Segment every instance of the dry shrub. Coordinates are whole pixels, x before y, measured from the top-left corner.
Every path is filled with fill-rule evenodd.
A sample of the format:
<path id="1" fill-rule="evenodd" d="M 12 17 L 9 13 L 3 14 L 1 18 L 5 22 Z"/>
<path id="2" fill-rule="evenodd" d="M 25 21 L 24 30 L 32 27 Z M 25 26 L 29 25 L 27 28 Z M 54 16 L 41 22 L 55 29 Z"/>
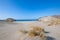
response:
<path id="1" fill-rule="evenodd" d="M 34 30 L 29 31 L 28 35 L 29 33 L 29 36 L 33 37 L 35 36 L 39 36 L 44 40 L 46 40 L 46 36 L 44 32 L 45 31 L 44 28 L 42 28 L 37 26 L 32 28 Z"/>
<path id="2" fill-rule="evenodd" d="M 44 40 L 46 40 L 46 36 L 44 32 L 45 31 L 44 28 L 42 28 L 38 26 L 34 26 L 33 28 L 32 26 L 32 30 L 26 31 L 25 30 L 20 32 L 27 33 L 29 35 L 27 36 L 34 37 L 38 36 Z"/>

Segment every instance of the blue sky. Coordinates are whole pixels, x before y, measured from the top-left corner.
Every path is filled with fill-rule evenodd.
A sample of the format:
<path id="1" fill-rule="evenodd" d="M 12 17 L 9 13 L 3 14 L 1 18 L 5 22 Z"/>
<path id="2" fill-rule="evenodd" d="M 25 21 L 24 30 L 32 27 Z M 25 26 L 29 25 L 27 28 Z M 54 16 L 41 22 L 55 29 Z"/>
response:
<path id="1" fill-rule="evenodd" d="M 17 19 L 36 19 L 40 17 L 46 16 L 57 15 L 55 14 L 60 14 L 60 0 L 0 0 L 0 19 L 12 18 Z"/>

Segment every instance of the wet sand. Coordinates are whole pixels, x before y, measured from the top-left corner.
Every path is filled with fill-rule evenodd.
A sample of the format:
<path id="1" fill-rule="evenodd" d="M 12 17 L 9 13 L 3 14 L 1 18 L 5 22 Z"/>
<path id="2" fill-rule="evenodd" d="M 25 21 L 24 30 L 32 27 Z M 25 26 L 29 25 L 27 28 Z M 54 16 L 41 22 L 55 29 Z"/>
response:
<path id="1" fill-rule="evenodd" d="M 48 26 L 45 24 L 40 22 L 34 21 L 36 22 L 23 22 L 15 23 L 17 22 L 12 23 L 2 22 L 0 22 L 0 40 L 24 40 L 22 39 L 21 38 L 26 35 L 22 35 L 19 31 L 21 30 L 19 29 L 25 29 L 29 30 L 29 26 L 40 26 L 44 28 L 45 28 L 46 32 L 46 35 L 48 39 L 46 40 L 60 40 L 60 31 L 59 33 L 60 29 L 60 25 L 52 26 Z M 36 40 L 41 40 L 39 39 L 33 39 Z M 32 38 L 31 40 L 33 40 Z M 27 40 L 28 40 L 28 39 L 27 38 Z"/>

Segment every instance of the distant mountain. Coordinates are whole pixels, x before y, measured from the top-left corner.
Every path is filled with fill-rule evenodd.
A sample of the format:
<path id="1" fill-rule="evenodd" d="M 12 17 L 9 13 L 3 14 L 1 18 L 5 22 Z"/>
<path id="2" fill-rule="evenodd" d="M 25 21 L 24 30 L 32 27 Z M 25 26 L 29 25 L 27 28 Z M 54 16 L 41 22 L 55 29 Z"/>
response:
<path id="1" fill-rule="evenodd" d="M 54 15 L 51 17 L 59 18 L 60 20 L 60 15 Z"/>

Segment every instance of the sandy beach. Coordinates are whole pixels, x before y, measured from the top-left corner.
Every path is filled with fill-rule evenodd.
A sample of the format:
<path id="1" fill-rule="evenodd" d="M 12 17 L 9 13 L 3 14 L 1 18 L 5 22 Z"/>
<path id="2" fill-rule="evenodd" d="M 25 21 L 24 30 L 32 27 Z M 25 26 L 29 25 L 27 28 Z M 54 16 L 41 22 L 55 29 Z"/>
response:
<path id="1" fill-rule="evenodd" d="M 47 26 L 46 24 L 40 22 L 34 21 L 36 22 L 22 22 L 16 23 L 18 22 L 10 23 L 4 22 L 0 22 L 0 40 L 24 40 L 22 39 L 21 38 L 26 35 L 22 35 L 19 31 L 22 29 L 30 30 L 29 29 L 29 27 L 32 26 L 40 26 L 44 28 L 45 28 L 47 38 L 49 38 L 46 40 L 60 40 L 60 31 L 59 33 L 60 29 L 60 25 L 56 25 L 55 27 L 55 25 L 51 26 Z M 37 37 L 39 39 L 33 39 L 36 40 L 41 40 Z M 33 40 L 32 38 L 31 40 Z M 28 40 L 28 39 L 27 38 L 27 40 Z"/>

